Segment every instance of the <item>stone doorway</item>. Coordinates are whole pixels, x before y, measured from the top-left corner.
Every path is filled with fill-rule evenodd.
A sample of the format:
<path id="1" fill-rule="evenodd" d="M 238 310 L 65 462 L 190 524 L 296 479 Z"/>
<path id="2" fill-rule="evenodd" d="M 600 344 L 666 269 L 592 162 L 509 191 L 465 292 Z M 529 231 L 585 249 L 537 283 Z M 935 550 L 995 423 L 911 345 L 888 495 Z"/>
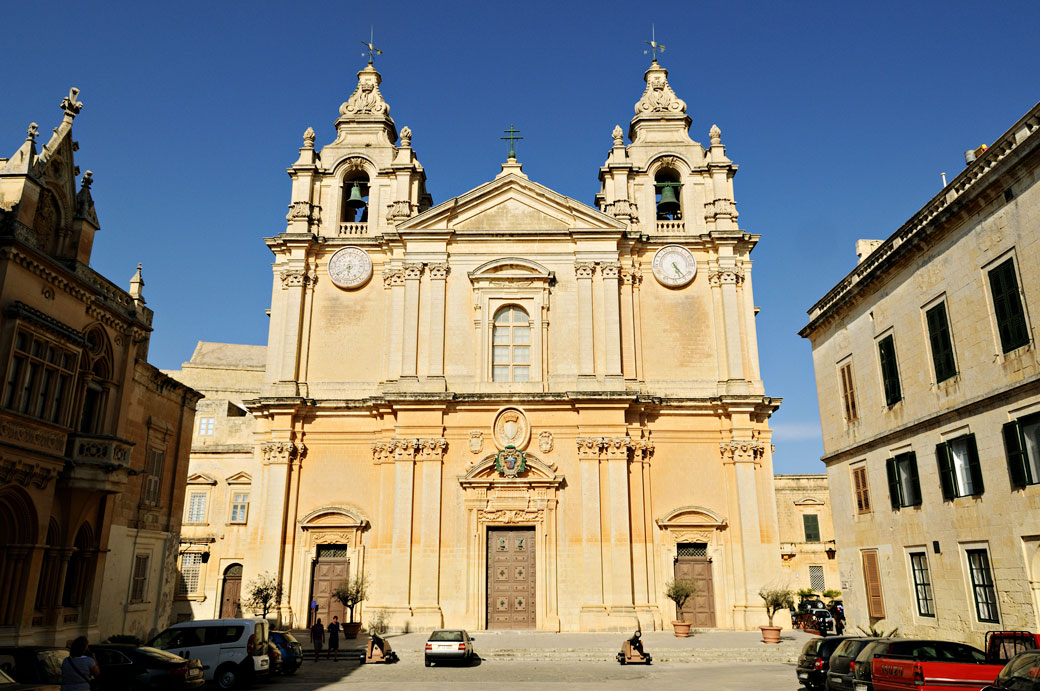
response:
<path id="1" fill-rule="evenodd" d="M 220 618 L 239 618 L 242 614 L 240 602 L 241 598 L 241 585 L 243 568 L 241 564 L 233 564 L 225 569 L 223 577 Z"/>
<path id="2" fill-rule="evenodd" d="M 677 554 L 674 564 L 674 579 L 687 578 L 692 579 L 697 585 L 696 593 L 687 601 L 682 610 L 683 620 L 691 624 L 696 628 L 712 628 L 716 626 L 714 602 L 712 563 L 708 556 L 706 543 L 677 543 Z"/>
<path id="3" fill-rule="evenodd" d="M 346 546 L 338 545 L 319 545 L 316 559 L 312 568 L 311 603 L 307 624 L 312 626 L 319 617 L 326 627 L 334 615 L 338 616 L 341 622 L 345 621 L 346 608 L 331 594 L 341 582 L 349 578 L 350 564 Z"/>
<path id="4" fill-rule="evenodd" d="M 522 629 L 535 628 L 535 527 L 525 528 L 488 528 L 487 547 L 487 629 Z"/>

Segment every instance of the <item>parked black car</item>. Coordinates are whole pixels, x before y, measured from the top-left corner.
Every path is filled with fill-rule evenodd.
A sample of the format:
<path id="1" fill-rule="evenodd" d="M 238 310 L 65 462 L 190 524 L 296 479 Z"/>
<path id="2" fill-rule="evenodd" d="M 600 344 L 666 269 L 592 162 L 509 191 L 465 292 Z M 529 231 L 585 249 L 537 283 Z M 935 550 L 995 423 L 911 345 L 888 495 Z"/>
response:
<path id="1" fill-rule="evenodd" d="M 879 640 L 875 638 L 845 638 L 835 650 L 830 659 L 825 685 L 826 691 L 854 691 L 854 661 L 858 654 L 870 643 Z"/>
<path id="2" fill-rule="evenodd" d="M 1001 671 L 992 685 L 984 687 L 983 691 L 1040 691 L 1040 679 L 1037 675 L 1037 671 L 1040 667 L 1040 650 L 1033 650 L 1018 654 L 1009 661 Z"/>
<path id="3" fill-rule="evenodd" d="M 285 675 L 293 675 L 300 668 L 303 662 L 303 653 L 302 646 L 298 640 L 288 631 L 271 631 L 269 637 L 269 641 L 275 645 L 281 654 L 281 664 L 280 669 L 277 673 Z"/>
<path id="4" fill-rule="evenodd" d="M 23 684 L 61 684 L 61 666 L 64 659 L 69 656 L 69 651 L 64 648 L 41 646 L 12 646 L 10 647 L 0 647 L 0 668 L 16 681 Z"/>
<path id="5" fill-rule="evenodd" d="M 872 661 L 876 656 L 886 654 L 891 644 L 896 639 L 888 638 L 878 638 L 864 647 L 856 657 L 854 664 L 853 684 L 856 691 L 873 691 L 872 678 Z"/>
<path id="6" fill-rule="evenodd" d="M 0 670 L 0 691 L 60 691 L 60 687 L 56 685 L 46 684 L 24 684 L 16 682 L 11 676 Z"/>
<path id="7" fill-rule="evenodd" d="M 844 639 L 840 637 L 821 637 L 812 639 L 805 644 L 796 666 L 797 678 L 802 685 L 810 689 L 823 689 L 825 683 L 831 655 Z"/>
<path id="8" fill-rule="evenodd" d="M 126 644 L 99 644 L 90 647 L 100 671 L 100 675 L 95 683 L 99 691 L 135 691 L 149 689 L 161 689 L 174 690 L 198 688 L 205 684 L 202 665 L 199 660 L 189 660 L 166 651 L 151 647 Z"/>

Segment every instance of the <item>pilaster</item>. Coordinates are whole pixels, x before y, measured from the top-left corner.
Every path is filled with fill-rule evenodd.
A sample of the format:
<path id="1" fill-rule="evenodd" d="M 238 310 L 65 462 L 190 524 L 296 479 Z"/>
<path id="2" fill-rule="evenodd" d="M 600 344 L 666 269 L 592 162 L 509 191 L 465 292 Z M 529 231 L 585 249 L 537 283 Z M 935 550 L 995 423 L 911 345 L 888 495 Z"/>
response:
<path id="1" fill-rule="evenodd" d="M 419 302 L 420 282 L 424 265 L 420 263 L 405 263 L 404 268 L 404 316 L 401 379 L 417 382 L 417 351 L 419 324 Z"/>
<path id="2" fill-rule="evenodd" d="M 389 326 L 388 369 L 387 382 L 396 382 L 399 378 L 402 366 L 402 360 L 405 320 L 404 316 L 405 296 L 405 280 L 404 271 L 400 269 L 389 269 L 384 274 L 384 287 L 390 291 L 390 309 L 386 317 Z"/>
<path id="3" fill-rule="evenodd" d="M 393 522 L 391 544 L 390 572 L 386 576 L 389 583 L 384 592 L 388 594 L 390 605 L 389 609 L 395 620 L 410 619 L 412 614 L 410 593 L 411 589 L 411 557 L 415 458 L 420 440 L 413 438 L 395 438 L 390 440 L 388 448 L 394 463 Z"/>
<path id="4" fill-rule="evenodd" d="M 417 460 L 422 483 L 419 528 L 419 553 L 416 562 L 417 573 L 422 575 L 413 581 L 412 614 L 413 622 L 419 630 L 442 627 L 444 623 L 439 600 L 440 570 L 440 535 L 442 520 L 441 502 L 443 461 L 447 446 L 447 440 L 441 437 L 418 439 L 418 451 Z"/>
<path id="5" fill-rule="evenodd" d="M 580 469 L 580 486 L 582 525 L 582 573 L 584 601 L 580 611 L 580 623 L 583 630 L 601 630 L 606 627 L 607 608 L 604 599 L 602 545 L 600 485 L 600 453 L 603 443 L 602 439 L 597 437 L 576 437 L 577 451 Z"/>
<path id="6" fill-rule="evenodd" d="M 430 309 L 429 355 L 428 379 L 444 379 L 444 357 L 446 280 L 449 272 L 449 265 L 445 263 L 429 264 L 429 270 L 431 282 Z"/>
<path id="7" fill-rule="evenodd" d="M 593 320 L 593 290 L 592 285 L 595 268 L 594 262 L 580 261 L 575 263 L 577 290 L 578 363 L 579 367 L 578 372 L 579 378 L 595 379 L 594 359 Z"/>
<path id="8" fill-rule="evenodd" d="M 603 454 L 607 468 L 609 531 L 609 581 L 608 614 L 613 617 L 635 617 L 633 593 L 632 551 L 630 490 L 629 483 L 629 455 L 633 444 L 629 436 L 604 438 L 602 442 Z"/>

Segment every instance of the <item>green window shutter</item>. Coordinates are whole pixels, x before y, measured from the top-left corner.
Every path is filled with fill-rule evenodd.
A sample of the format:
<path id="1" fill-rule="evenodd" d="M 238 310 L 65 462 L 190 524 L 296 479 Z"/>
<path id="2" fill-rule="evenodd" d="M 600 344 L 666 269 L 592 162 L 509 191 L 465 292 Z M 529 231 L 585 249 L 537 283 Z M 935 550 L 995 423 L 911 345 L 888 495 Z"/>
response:
<path id="1" fill-rule="evenodd" d="M 967 436 L 967 442 L 969 469 L 973 487 L 973 495 L 977 496 L 984 493 L 984 484 L 975 436 L 973 433 Z"/>
<path id="2" fill-rule="evenodd" d="M 942 494 L 944 501 L 951 501 L 956 495 L 955 478 L 950 450 L 946 443 L 941 443 L 936 446 L 936 455 Z"/>
<path id="3" fill-rule="evenodd" d="M 936 382 L 942 382 L 954 376 L 956 371 L 945 303 L 940 303 L 926 312 L 926 318 L 936 377 Z"/>
<path id="4" fill-rule="evenodd" d="M 896 470 L 894 457 L 886 460 L 886 466 L 890 495 L 891 504 L 893 509 L 899 509 L 902 505 L 900 494 L 900 487 Z"/>
<path id="5" fill-rule="evenodd" d="M 1028 483 L 1028 478 L 1026 466 L 1026 454 L 1018 421 L 1012 421 L 1003 425 L 1003 435 L 1011 485 L 1013 489 L 1024 488 Z"/>
<path id="6" fill-rule="evenodd" d="M 886 401 L 886 405 L 891 406 L 901 400 L 901 391 L 898 374 L 898 368 L 895 355 L 893 336 L 889 335 L 878 343 L 881 371 Z"/>
<path id="7" fill-rule="evenodd" d="M 1019 294 L 1013 259 L 1009 259 L 989 273 L 990 281 L 996 319 L 1003 352 L 1005 353 L 1027 344 L 1029 340 L 1021 298 Z"/>
<path id="8" fill-rule="evenodd" d="M 817 543 L 821 540 L 818 515 L 814 514 L 803 514 L 803 525 L 806 543 Z"/>
<path id="9" fill-rule="evenodd" d="M 916 456 L 915 452 L 910 452 L 905 455 L 909 456 L 907 465 L 909 470 L 912 495 L 907 505 L 916 506 L 922 504 L 922 498 L 919 477 L 916 460 Z"/>

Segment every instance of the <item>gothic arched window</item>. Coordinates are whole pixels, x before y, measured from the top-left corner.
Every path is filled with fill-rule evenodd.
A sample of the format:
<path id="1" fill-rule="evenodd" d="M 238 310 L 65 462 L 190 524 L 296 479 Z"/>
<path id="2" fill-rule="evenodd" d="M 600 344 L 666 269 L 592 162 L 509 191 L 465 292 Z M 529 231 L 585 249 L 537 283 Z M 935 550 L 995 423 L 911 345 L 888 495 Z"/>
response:
<path id="1" fill-rule="evenodd" d="M 501 308 L 495 313 L 493 331 L 492 380 L 496 382 L 530 382 L 531 327 L 528 312 L 516 305 L 508 305 Z"/>

